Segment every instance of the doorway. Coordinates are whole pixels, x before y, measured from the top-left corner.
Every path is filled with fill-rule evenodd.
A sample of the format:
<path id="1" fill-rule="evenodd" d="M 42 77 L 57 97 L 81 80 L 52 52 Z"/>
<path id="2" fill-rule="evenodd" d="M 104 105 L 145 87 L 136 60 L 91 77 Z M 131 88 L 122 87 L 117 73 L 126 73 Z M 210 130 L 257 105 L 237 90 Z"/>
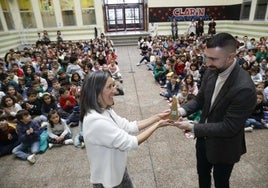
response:
<path id="1" fill-rule="evenodd" d="M 145 30 L 145 19 L 144 15 L 146 15 L 145 12 L 144 4 L 142 3 L 129 3 L 123 2 L 125 3 L 109 4 L 105 4 L 104 6 L 105 12 L 104 10 L 105 16 L 105 27 L 107 32 L 126 31 L 140 31 Z"/>

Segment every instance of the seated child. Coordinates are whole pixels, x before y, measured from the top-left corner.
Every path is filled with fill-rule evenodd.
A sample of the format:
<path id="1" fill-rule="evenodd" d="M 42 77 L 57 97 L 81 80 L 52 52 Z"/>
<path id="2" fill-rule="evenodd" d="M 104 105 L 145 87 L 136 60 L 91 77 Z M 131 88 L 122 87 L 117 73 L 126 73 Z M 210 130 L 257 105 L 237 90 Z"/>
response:
<path id="1" fill-rule="evenodd" d="M 76 93 L 75 98 L 76 102 L 76 106 L 73 109 L 73 111 L 66 119 L 67 126 L 68 124 L 70 127 L 74 127 L 78 126 L 79 123 L 80 109 L 79 105 L 80 93 Z"/>
<path id="2" fill-rule="evenodd" d="M 59 97 L 58 99 L 60 107 L 66 112 L 68 113 L 72 113 L 73 109 L 76 104 L 75 98 L 74 96 L 70 94 L 69 90 L 65 89 L 67 88 L 61 87 L 59 91 L 60 96 Z"/>
<path id="3" fill-rule="evenodd" d="M 70 114 L 66 112 L 59 107 L 55 98 L 55 97 L 50 94 L 51 93 L 46 92 L 42 95 L 41 99 L 42 101 L 42 105 L 41 109 L 42 115 L 46 116 L 47 117 L 49 112 L 52 110 L 57 110 L 61 116 L 61 117 L 65 119 L 66 118 L 70 115 Z"/>
<path id="4" fill-rule="evenodd" d="M 264 117 L 263 103 L 263 99 L 264 97 L 262 92 L 261 91 L 257 91 L 257 102 L 255 108 L 250 116 L 246 121 L 245 126 L 245 131 L 252 131 L 253 128 L 268 128 L 267 124 Z"/>
<path id="5" fill-rule="evenodd" d="M 18 111 L 16 115 L 16 118 L 18 122 L 17 127 L 17 132 L 21 143 L 12 150 L 12 153 L 17 157 L 24 160 L 28 160 L 30 163 L 34 164 L 36 161 L 36 155 L 39 151 L 40 143 L 39 141 L 42 130 L 39 125 L 36 121 L 32 120 L 30 113 L 27 110 L 23 109 L 19 111 Z M 29 151 L 28 150 L 30 147 L 31 154 L 26 153 L 25 151 Z"/>
<path id="6" fill-rule="evenodd" d="M 173 75 L 171 78 L 171 80 L 167 83 L 166 90 L 165 92 L 161 93 L 160 94 L 160 95 L 165 97 L 170 101 L 171 101 L 173 96 L 177 96 L 178 92 L 179 92 L 180 84 L 179 80 L 177 75 Z"/>
<path id="7" fill-rule="evenodd" d="M 65 121 L 65 120 L 62 119 L 59 114 L 56 110 L 51 110 L 48 115 L 48 118 L 49 122 L 46 122 L 42 123 L 42 127 L 44 123 L 48 124 L 46 125 L 48 133 L 48 138 L 49 148 L 51 148 L 55 145 L 62 145 L 73 144 L 73 140 L 72 139 L 70 130 Z"/>
<path id="8" fill-rule="evenodd" d="M 21 105 L 17 103 L 16 102 L 14 98 L 12 97 L 14 96 L 6 95 L 3 98 L 2 96 L 1 105 L 1 106 L 3 110 L 4 114 L 10 117 L 9 119 L 13 121 L 15 124 L 16 122 L 15 116 L 18 111 L 22 109 Z"/>
<path id="9" fill-rule="evenodd" d="M 38 95 L 37 91 L 33 90 L 34 89 L 29 89 L 27 92 L 27 94 L 28 100 L 26 101 L 21 105 L 23 109 L 26 109 L 30 114 L 34 120 L 41 124 L 42 122 L 47 120 L 46 116 L 42 115 L 41 109 L 42 107 L 42 102 Z"/>
<path id="10" fill-rule="evenodd" d="M 7 155 L 7 154 L 11 154 L 13 149 L 18 145 L 20 144 L 17 133 L 15 127 L 11 124 L 7 122 L 7 118 L 5 115 L 1 115 L 0 118 L 0 156 Z"/>
<path id="11" fill-rule="evenodd" d="M 114 61 L 116 60 L 112 59 L 111 58 L 110 63 L 108 66 L 109 71 L 111 74 L 112 78 L 114 78 L 116 80 L 120 81 L 122 83 L 123 81 L 122 76 L 120 72 L 119 66 L 115 64 L 117 63 Z"/>
<path id="12" fill-rule="evenodd" d="M 160 60 L 160 62 L 157 61 L 153 70 L 154 77 L 157 82 L 161 85 L 165 85 L 166 81 L 166 72 L 167 74 L 165 67 Z"/>
<path id="13" fill-rule="evenodd" d="M 178 106 L 182 106 L 187 100 L 188 92 L 188 87 L 186 85 L 182 85 L 179 92 L 177 96 L 178 102 Z"/>

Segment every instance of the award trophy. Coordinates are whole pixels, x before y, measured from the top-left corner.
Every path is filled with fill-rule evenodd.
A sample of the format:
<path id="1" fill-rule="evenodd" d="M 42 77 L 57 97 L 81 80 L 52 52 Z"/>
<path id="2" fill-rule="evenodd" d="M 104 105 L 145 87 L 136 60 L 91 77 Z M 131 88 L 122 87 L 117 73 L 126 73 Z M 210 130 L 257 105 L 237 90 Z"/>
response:
<path id="1" fill-rule="evenodd" d="M 171 110 L 169 117 L 170 120 L 177 121 L 178 119 L 178 107 L 177 100 L 176 96 L 173 96 L 172 99 L 172 103 L 170 108 Z"/>

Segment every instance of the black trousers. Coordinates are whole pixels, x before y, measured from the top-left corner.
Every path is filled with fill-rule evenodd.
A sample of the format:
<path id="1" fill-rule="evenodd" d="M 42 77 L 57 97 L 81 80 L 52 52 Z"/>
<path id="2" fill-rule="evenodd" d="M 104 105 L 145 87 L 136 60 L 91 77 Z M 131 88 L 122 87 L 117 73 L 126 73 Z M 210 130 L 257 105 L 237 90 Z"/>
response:
<path id="1" fill-rule="evenodd" d="M 199 181 L 199 187 L 202 188 L 210 188 L 211 186 L 211 171 L 213 168 L 213 173 L 214 183 L 216 188 L 229 188 L 229 181 L 234 164 L 211 164 L 208 160 L 206 156 L 206 152 L 205 141 L 203 138 L 197 138 L 196 149 L 197 165 L 197 169 Z"/>

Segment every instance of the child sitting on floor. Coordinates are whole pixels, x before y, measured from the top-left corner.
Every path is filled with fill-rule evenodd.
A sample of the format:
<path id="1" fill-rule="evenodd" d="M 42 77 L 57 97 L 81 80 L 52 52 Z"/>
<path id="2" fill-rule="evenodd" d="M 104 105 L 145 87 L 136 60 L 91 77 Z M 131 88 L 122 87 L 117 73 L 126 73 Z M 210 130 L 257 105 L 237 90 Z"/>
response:
<path id="1" fill-rule="evenodd" d="M 36 161 L 36 155 L 40 150 L 40 143 L 39 141 L 42 130 L 39 125 L 36 121 L 32 120 L 30 113 L 27 110 L 23 109 L 19 111 L 18 111 L 16 115 L 16 118 L 18 122 L 17 127 L 18 136 L 21 143 L 12 150 L 12 153 L 17 157 L 24 160 L 28 160 L 30 163 L 34 164 Z M 30 147 L 31 154 L 26 153 L 26 152 Z"/>
<path id="2" fill-rule="evenodd" d="M 8 123 L 7 118 L 7 116 L 3 115 L 1 115 L 0 118 L 0 156 L 6 155 L 12 153 L 13 148 L 20 144 L 19 139 L 18 141 L 18 136 L 15 128 L 12 124 Z"/>
<path id="3" fill-rule="evenodd" d="M 245 126 L 245 131 L 252 131 L 254 127 L 255 128 L 260 128 L 258 129 L 264 128 L 268 128 L 268 125 L 265 120 L 264 114 L 263 103 L 263 99 L 264 97 L 262 92 L 260 91 L 258 91 L 256 92 L 257 96 L 257 103 L 255 107 L 255 108 L 250 116 L 246 121 Z"/>
<path id="4" fill-rule="evenodd" d="M 61 119 L 60 115 L 59 114 L 56 110 L 51 110 L 48 115 L 48 118 L 49 122 L 46 122 L 46 125 L 48 133 L 48 138 L 49 148 L 51 148 L 55 145 L 64 145 L 73 144 L 73 140 L 72 139 L 70 130 L 65 121 L 66 120 Z M 41 125 L 44 126 L 45 122 Z"/>

